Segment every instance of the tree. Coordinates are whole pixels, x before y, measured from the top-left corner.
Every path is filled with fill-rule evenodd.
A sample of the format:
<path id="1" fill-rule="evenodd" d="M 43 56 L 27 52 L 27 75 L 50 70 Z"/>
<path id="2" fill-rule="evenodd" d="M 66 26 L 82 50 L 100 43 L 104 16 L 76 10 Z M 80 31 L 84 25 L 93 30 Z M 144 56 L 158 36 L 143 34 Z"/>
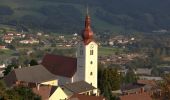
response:
<path id="1" fill-rule="evenodd" d="M 41 99 L 40 96 L 37 95 L 33 93 L 33 92 L 30 88 L 21 86 L 17 86 L 19 87 L 14 87 L 13 90 L 15 92 L 20 96 L 20 100 L 40 100 Z"/>
<path id="2" fill-rule="evenodd" d="M 132 83 L 137 81 L 137 76 L 134 72 L 134 71 L 129 69 L 129 70 L 124 78 L 124 83 Z"/>
<path id="3" fill-rule="evenodd" d="M 4 69 L 3 74 L 6 75 L 10 72 L 11 72 L 12 69 L 17 68 L 18 68 L 18 66 L 14 64 L 10 64 L 12 65 L 9 65 Z"/>
<path id="4" fill-rule="evenodd" d="M 30 66 L 38 65 L 38 62 L 34 59 L 32 59 L 29 64 L 30 64 Z"/>
<path id="5" fill-rule="evenodd" d="M 36 94 L 34 94 L 32 90 L 30 88 L 21 86 L 17 86 L 12 88 L 8 88 L 8 90 L 5 86 L 5 85 L 1 79 L 0 81 L 0 100 L 41 100 L 41 97 Z"/>
<path id="6" fill-rule="evenodd" d="M 117 90 L 120 89 L 121 77 L 117 70 L 118 69 L 110 68 L 103 68 L 102 65 L 100 65 L 99 70 L 98 80 L 99 82 L 98 81 L 99 85 L 99 89 L 100 89 L 102 94 L 109 100 L 111 100 L 115 97 L 112 96 L 112 92 L 113 90 Z"/>
<path id="7" fill-rule="evenodd" d="M 163 80 L 164 81 L 158 84 L 158 86 L 160 87 L 162 94 L 161 92 L 162 96 L 162 99 L 165 100 L 170 100 L 170 87 L 169 89 L 170 85 L 170 74 L 166 74 L 165 76 L 164 74 Z"/>

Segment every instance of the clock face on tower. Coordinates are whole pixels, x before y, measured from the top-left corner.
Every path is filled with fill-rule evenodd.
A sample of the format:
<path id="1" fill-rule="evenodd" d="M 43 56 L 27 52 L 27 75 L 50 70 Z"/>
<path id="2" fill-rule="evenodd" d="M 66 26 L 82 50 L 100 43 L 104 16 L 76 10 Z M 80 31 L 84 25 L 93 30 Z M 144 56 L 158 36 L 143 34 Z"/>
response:
<path id="1" fill-rule="evenodd" d="M 93 49 L 94 47 L 93 43 L 92 45 L 91 43 L 90 48 Z"/>

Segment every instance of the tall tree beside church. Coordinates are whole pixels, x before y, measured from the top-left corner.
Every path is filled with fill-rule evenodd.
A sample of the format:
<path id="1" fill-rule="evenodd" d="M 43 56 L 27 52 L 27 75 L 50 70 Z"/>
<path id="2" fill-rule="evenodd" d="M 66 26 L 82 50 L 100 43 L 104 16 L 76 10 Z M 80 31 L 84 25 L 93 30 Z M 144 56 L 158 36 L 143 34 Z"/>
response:
<path id="1" fill-rule="evenodd" d="M 107 68 L 99 67 L 99 71 L 98 78 L 99 89 L 101 90 L 101 94 L 103 94 L 108 100 L 112 100 L 110 99 L 113 98 L 111 91 L 120 89 L 121 77 L 118 72 L 117 69 L 109 68 Z"/>
<path id="2" fill-rule="evenodd" d="M 129 69 L 129 70 L 124 78 L 124 83 L 132 83 L 137 81 L 137 76 L 134 72 L 134 71 Z"/>

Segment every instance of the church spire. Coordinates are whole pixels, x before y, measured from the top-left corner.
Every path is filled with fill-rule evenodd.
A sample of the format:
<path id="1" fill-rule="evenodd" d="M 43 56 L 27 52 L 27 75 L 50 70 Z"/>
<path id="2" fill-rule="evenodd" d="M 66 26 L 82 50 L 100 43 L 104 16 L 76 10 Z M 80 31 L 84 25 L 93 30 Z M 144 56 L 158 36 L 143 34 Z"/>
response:
<path id="1" fill-rule="evenodd" d="M 82 33 L 82 37 L 85 44 L 87 44 L 91 42 L 93 38 L 93 31 L 91 29 L 91 24 L 90 26 L 91 23 L 89 13 L 88 7 L 87 5 L 86 13 L 85 24 L 85 28 Z"/>
<path id="2" fill-rule="evenodd" d="M 90 19 L 88 7 L 87 5 L 86 12 L 85 25 L 85 29 L 90 28 Z"/>

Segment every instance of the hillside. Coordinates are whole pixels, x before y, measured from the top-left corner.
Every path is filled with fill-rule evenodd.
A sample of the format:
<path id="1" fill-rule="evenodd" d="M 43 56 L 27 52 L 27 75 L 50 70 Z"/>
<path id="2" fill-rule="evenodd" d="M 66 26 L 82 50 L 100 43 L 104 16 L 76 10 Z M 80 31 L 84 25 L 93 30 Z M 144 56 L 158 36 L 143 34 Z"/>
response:
<path id="1" fill-rule="evenodd" d="M 2 25 L 15 26 L 19 30 L 23 29 L 27 31 L 34 30 L 40 30 L 53 32 L 66 33 L 71 33 L 78 32 L 82 29 L 85 9 L 86 4 L 88 4 L 90 9 L 90 14 L 92 17 L 93 24 L 92 26 L 94 30 L 99 32 L 108 31 L 112 32 L 125 31 L 135 31 L 150 32 L 154 30 L 166 29 L 167 31 L 170 27 L 170 12 L 167 10 L 170 9 L 170 1 L 166 0 L 0 0 L 0 24 Z"/>

